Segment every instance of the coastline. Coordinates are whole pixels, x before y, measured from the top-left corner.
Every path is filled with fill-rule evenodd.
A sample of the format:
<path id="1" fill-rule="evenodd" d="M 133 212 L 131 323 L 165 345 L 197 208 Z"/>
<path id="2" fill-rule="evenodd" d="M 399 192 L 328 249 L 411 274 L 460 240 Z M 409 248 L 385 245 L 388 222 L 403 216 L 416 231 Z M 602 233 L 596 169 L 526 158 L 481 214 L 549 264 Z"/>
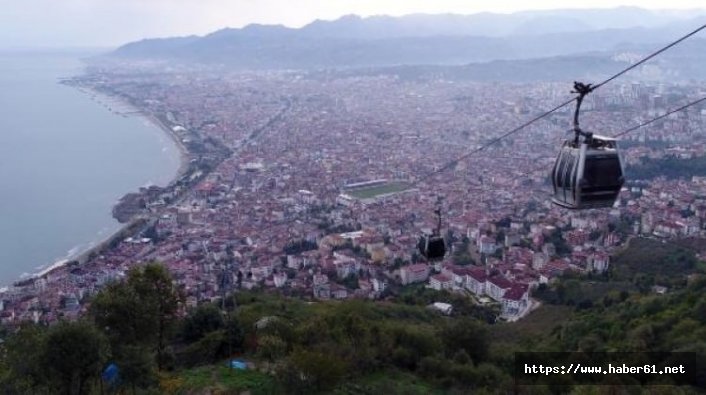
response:
<path id="1" fill-rule="evenodd" d="M 174 178 L 170 182 L 170 184 L 182 177 L 187 171 L 191 159 L 188 150 L 174 130 L 164 123 L 155 115 L 150 113 L 149 114 L 143 113 L 140 115 L 146 119 L 156 127 L 160 129 L 167 134 L 167 135 L 176 145 L 180 153 L 180 165 Z"/>
<path id="2" fill-rule="evenodd" d="M 119 95 L 100 91 L 92 87 L 67 84 L 82 93 L 92 95 L 89 99 L 105 106 L 107 110 L 117 116 L 128 116 L 141 117 L 154 127 L 161 129 L 176 146 L 179 152 L 179 166 L 174 176 L 169 181 L 166 185 L 171 185 L 182 177 L 187 171 L 191 159 L 188 150 L 174 130 L 166 124 L 155 114 L 146 112 L 135 105 L 129 100 Z M 0 287 L 0 294 L 7 292 L 12 288 L 19 286 L 26 282 L 32 282 L 37 279 L 43 278 L 55 271 L 63 269 L 69 263 L 76 262 L 80 265 L 87 263 L 92 257 L 100 255 L 117 240 L 125 238 L 139 226 L 144 225 L 147 221 L 143 218 L 134 218 L 127 223 L 119 225 L 117 229 L 104 238 L 90 241 L 85 249 L 81 249 L 72 254 L 68 254 L 64 257 L 52 263 L 48 263 L 39 269 L 27 276 L 10 281 L 10 285 Z M 133 110 L 128 114 L 114 110 L 101 101 L 95 100 L 95 97 L 103 97 L 114 101 L 121 106 Z"/>
<path id="3" fill-rule="evenodd" d="M 86 94 L 91 94 L 97 97 L 102 97 L 113 100 L 118 104 L 130 110 L 128 113 L 116 111 L 110 108 L 107 108 L 109 111 L 118 116 L 127 116 L 143 118 L 155 127 L 161 130 L 175 143 L 180 155 L 180 165 L 174 178 L 168 183 L 170 184 L 181 177 L 185 173 L 190 161 L 190 156 L 188 150 L 174 130 L 166 124 L 153 113 L 144 111 L 127 98 L 120 95 L 99 90 L 89 86 L 78 86 L 72 84 L 68 85 Z M 101 101 L 97 104 L 104 104 Z"/>

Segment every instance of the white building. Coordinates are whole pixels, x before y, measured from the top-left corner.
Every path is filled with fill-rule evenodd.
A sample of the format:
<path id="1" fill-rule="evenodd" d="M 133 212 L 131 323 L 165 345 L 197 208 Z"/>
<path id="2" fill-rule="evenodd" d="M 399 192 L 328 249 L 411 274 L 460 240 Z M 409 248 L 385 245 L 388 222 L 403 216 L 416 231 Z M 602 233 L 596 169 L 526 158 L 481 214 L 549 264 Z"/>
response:
<path id="1" fill-rule="evenodd" d="M 273 279 L 275 287 L 280 288 L 284 286 L 286 284 L 287 280 L 287 275 L 284 273 L 280 272 L 273 275 Z"/>
<path id="2" fill-rule="evenodd" d="M 481 236 L 478 243 L 478 251 L 483 254 L 494 254 L 498 248 L 494 239 L 488 236 Z"/>
<path id="3" fill-rule="evenodd" d="M 450 276 L 443 274 L 438 274 L 430 277 L 430 287 L 436 290 L 445 290 L 443 289 L 449 290 L 453 288 L 453 280 Z"/>
<path id="4" fill-rule="evenodd" d="M 504 295 L 506 291 L 512 287 L 513 283 L 501 275 L 497 275 L 487 279 L 486 284 L 486 294 L 496 301 L 501 302 Z"/>
<path id="5" fill-rule="evenodd" d="M 372 281 L 373 290 L 376 292 L 383 292 L 387 287 L 387 281 L 383 279 L 373 278 Z"/>
<path id="6" fill-rule="evenodd" d="M 486 292 L 486 287 L 487 275 L 484 269 L 480 268 L 476 268 L 470 271 L 466 279 L 466 288 L 473 293 L 478 296 L 483 296 Z"/>
<path id="7" fill-rule="evenodd" d="M 429 276 L 430 269 L 428 265 L 422 263 L 418 264 L 414 264 L 402 267 L 400 270 L 400 276 L 402 284 L 405 285 L 418 282 L 425 282 Z"/>
<path id="8" fill-rule="evenodd" d="M 502 311 L 501 315 L 505 318 L 514 319 L 520 318 L 529 312 L 530 305 L 529 296 L 529 288 L 527 285 L 515 283 L 505 293 L 502 298 Z"/>

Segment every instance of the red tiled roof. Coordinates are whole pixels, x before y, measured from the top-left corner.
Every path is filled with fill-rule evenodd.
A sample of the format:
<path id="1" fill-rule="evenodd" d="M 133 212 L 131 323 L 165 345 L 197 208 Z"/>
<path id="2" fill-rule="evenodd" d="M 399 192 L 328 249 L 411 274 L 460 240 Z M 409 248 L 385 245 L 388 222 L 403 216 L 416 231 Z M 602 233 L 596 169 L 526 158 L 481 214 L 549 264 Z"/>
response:
<path id="1" fill-rule="evenodd" d="M 450 280 L 452 279 L 443 274 L 439 274 L 432 276 L 432 280 L 433 279 L 441 283 L 444 283 L 452 281 Z"/>
<path id="2" fill-rule="evenodd" d="M 414 264 L 407 266 L 406 265 L 406 270 L 412 272 L 420 272 L 428 270 L 428 266 L 425 264 L 422 263 L 418 264 Z"/>
<path id="3" fill-rule="evenodd" d="M 469 270 L 469 276 L 470 276 L 474 279 L 479 282 L 485 282 L 488 276 L 483 268 L 474 268 Z"/>
<path id="4" fill-rule="evenodd" d="M 512 300 L 516 301 L 521 300 L 523 296 L 528 290 L 528 286 L 524 284 L 514 283 L 511 288 L 507 290 L 503 296 L 503 299 Z"/>
<path id="5" fill-rule="evenodd" d="M 489 281 L 500 288 L 504 289 L 508 289 L 512 286 L 512 282 L 506 279 L 505 277 L 498 275 L 499 276 L 494 276 L 488 279 L 488 281 Z"/>

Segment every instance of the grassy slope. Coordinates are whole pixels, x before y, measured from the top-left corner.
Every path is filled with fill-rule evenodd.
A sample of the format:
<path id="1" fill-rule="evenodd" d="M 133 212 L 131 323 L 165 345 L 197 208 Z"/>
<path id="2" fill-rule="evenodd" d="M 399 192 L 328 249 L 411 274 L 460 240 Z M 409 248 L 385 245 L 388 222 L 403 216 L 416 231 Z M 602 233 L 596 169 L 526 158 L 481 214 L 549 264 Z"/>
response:
<path id="1" fill-rule="evenodd" d="M 681 258 L 681 248 L 651 240 L 637 239 L 613 261 L 614 277 L 593 280 L 579 279 L 567 280 L 571 294 L 578 300 L 588 299 L 594 302 L 593 308 L 579 311 L 575 306 L 544 304 L 525 318 L 515 323 L 503 323 L 489 326 L 492 342 L 490 351 L 494 363 L 506 369 L 511 368 L 513 352 L 523 350 L 578 349 L 594 344 L 599 349 L 639 349 L 643 347 L 658 349 L 683 349 L 691 347 L 702 347 L 703 343 L 698 340 L 704 336 L 704 326 L 698 323 L 701 306 L 696 307 L 698 290 L 682 290 L 666 296 L 640 295 L 629 279 L 637 273 L 666 274 L 665 269 L 673 276 L 681 276 L 694 271 L 694 267 Z M 244 325 L 251 325 L 262 316 L 277 315 L 293 323 L 302 323 L 317 317 L 332 315 L 358 315 L 372 321 L 384 320 L 395 325 L 414 326 L 428 330 L 443 325 L 444 321 L 455 319 L 441 316 L 423 307 L 398 303 L 361 301 L 331 302 L 306 302 L 258 292 L 243 292 L 237 295 L 240 316 Z M 243 372 L 230 370 L 223 363 L 179 372 L 162 380 L 164 392 L 190 394 L 211 390 L 215 393 L 238 393 L 247 389 L 253 394 L 277 393 L 281 390 L 274 376 L 256 371 Z M 427 394 L 444 393 L 443 389 L 412 372 L 399 370 L 391 366 L 370 374 L 349 378 L 338 385 L 333 394 L 363 394 L 382 393 Z M 603 296 L 617 293 L 622 290 L 629 291 L 630 297 L 624 302 L 614 301 L 611 307 L 603 307 Z M 655 334 L 653 338 L 646 338 L 643 332 Z"/>
<path id="2" fill-rule="evenodd" d="M 164 376 L 161 380 L 160 390 L 165 393 L 176 394 L 209 393 L 219 393 L 226 394 L 233 393 L 237 394 L 243 391 L 249 391 L 254 395 L 276 394 L 281 393 L 281 389 L 273 376 L 253 370 L 243 371 L 229 369 L 224 360 L 223 364 L 217 365 L 204 366 L 182 371 L 177 374 Z"/>

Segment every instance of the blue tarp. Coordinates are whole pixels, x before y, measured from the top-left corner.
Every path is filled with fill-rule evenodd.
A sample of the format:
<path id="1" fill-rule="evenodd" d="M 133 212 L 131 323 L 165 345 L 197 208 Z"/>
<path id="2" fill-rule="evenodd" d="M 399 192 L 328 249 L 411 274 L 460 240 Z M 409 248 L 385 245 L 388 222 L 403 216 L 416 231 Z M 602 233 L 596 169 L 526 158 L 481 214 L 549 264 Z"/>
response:
<path id="1" fill-rule="evenodd" d="M 108 382 L 112 382 L 113 381 L 117 378 L 118 374 L 118 368 L 114 363 L 110 363 L 103 372 L 102 375 L 103 380 Z"/>
<path id="2" fill-rule="evenodd" d="M 247 369 L 247 363 L 243 361 L 238 359 L 235 359 L 230 361 L 230 366 L 232 369 L 245 370 Z"/>

